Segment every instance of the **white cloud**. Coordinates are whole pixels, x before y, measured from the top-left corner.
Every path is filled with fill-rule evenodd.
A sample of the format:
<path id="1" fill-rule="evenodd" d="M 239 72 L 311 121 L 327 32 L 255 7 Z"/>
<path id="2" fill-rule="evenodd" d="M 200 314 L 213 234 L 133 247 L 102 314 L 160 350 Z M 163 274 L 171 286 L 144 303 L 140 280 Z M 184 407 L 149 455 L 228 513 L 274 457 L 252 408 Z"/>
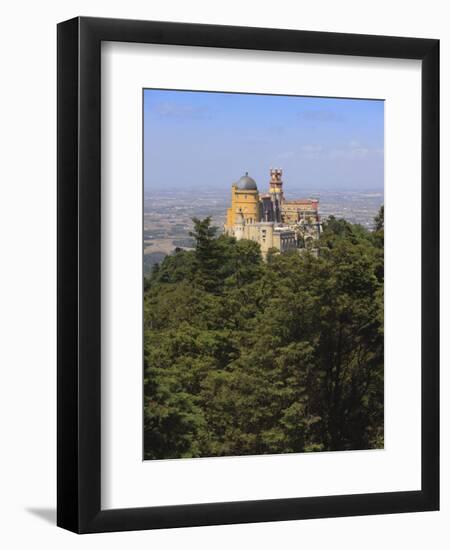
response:
<path id="1" fill-rule="evenodd" d="M 316 159 L 320 158 L 323 154 L 324 151 L 323 146 L 316 144 L 306 144 L 301 146 L 300 151 L 301 149 L 301 156 L 302 158 L 311 159 Z"/>
<path id="2" fill-rule="evenodd" d="M 334 148 L 329 151 L 329 158 L 333 159 L 337 159 L 339 158 L 352 160 L 353 159 L 360 159 L 365 158 L 369 156 L 380 155 L 384 154 L 383 148 L 371 148 L 362 146 L 360 142 L 356 140 L 351 140 L 347 145 L 341 148 Z"/>
<path id="3" fill-rule="evenodd" d="M 177 119 L 190 119 L 209 118 L 211 114 L 207 107 L 195 106 L 186 103 L 182 103 L 167 101 L 161 102 L 155 105 L 154 110 L 159 116 Z"/>
<path id="4" fill-rule="evenodd" d="M 282 160 L 289 159 L 295 157 L 295 152 L 293 151 L 283 151 L 285 152 L 280 152 L 277 156 L 276 154 L 276 158 Z"/>

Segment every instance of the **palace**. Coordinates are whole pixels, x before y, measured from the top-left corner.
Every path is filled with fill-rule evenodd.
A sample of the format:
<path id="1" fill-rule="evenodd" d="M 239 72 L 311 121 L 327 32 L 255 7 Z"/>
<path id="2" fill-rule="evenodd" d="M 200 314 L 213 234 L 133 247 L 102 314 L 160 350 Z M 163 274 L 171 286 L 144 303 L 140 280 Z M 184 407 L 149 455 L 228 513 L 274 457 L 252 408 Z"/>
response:
<path id="1" fill-rule="evenodd" d="M 224 228 L 226 234 L 233 236 L 237 239 L 248 239 L 258 242 L 264 258 L 270 249 L 274 248 L 281 252 L 296 250 L 313 249 L 315 240 L 319 237 L 322 227 L 318 209 L 318 199 L 308 199 L 285 200 L 283 192 L 282 169 L 270 169 L 269 193 L 259 194 L 256 182 L 247 173 L 232 185 L 231 207 L 227 211 L 227 216 Z"/>

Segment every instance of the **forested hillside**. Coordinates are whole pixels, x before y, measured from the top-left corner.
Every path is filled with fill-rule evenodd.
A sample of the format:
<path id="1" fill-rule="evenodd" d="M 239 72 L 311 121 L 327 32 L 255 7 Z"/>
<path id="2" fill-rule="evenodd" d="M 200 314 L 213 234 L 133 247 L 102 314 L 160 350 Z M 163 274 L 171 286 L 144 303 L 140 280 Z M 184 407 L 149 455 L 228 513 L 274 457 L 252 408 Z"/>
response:
<path id="1" fill-rule="evenodd" d="M 154 268 L 151 276 L 145 280 L 144 326 L 144 446 L 146 459 L 257 454 L 379 448 L 383 447 L 383 274 L 383 210 L 376 218 L 376 230 L 371 232 L 342 220 L 329 218 L 320 237 L 318 258 L 310 253 L 270 253 L 266 262 L 262 261 L 258 243 L 218 235 L 208 219 L 196 220 L 193 235 L 197 247 L 192 251 L 178 250 Z"/>

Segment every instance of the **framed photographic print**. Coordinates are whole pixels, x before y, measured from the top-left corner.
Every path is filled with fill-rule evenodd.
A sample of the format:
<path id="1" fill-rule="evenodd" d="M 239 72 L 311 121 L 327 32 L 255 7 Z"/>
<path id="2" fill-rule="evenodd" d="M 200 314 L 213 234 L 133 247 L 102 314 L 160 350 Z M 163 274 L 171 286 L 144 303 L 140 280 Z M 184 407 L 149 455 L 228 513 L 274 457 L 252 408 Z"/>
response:
<path id="1" fill-rule="evenodd" d="M 439 494 L 439 40 L 81 17 L 58 24 L 58 526 L 80 533 L 438 510 Z"/>

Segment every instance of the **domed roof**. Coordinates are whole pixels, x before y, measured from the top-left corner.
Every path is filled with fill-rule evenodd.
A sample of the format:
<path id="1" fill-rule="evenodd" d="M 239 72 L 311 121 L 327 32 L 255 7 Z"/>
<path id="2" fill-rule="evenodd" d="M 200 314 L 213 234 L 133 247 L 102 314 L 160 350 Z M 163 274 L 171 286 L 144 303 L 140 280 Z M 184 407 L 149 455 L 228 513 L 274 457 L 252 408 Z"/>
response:
<path id="1" fill-rule="evenodd" d="M 237 183 L 237 185 L 239 189 L 252 190 L 257 190 L 257 185 L 254 179 L 248 176 L 248 172 L 246 172 L 244 176 L 241 177 Z"/>

